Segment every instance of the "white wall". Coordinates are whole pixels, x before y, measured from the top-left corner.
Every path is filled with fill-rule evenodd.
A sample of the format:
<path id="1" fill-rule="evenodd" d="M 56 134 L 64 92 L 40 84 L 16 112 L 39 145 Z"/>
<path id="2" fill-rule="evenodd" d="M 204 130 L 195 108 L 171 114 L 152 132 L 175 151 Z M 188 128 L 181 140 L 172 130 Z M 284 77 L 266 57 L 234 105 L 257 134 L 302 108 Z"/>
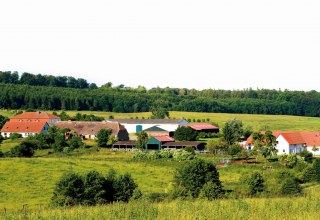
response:
<path id="1" fill-rule="evenodd" d="M 175 131 L 179 126 L 179 124 L 128 124 L 120 123 L 127 129 L 128 133 L 136 133 L 136 126 L 138 125 L 142 125 L 142 130 L 144 130 L 154 126 L 158 126 L 158 127 L 168 131 Z"/>
<path id="2" fill-rule="evenodd" d="M 289 154 L 289 143 L 284 139 L 282 135 L 278 135 L 280 136 L 276 139 L 278 143 L 276 147 L 277 151 L 278 150 L 277 154 L 279 155 L 284 154 Z"/>
<path id="3" fill-rule="evenodd" d="M 303 143 L 299 144 L 289 144 L 282 135 L 278 135 L 280 136 L 276 139 L 278 142 L 276 149 L 278 150 L 277 154 L 279 155 L 284 154 L 288 154 L 295 153 L 297 154 L 301 152 L 305 148 Z"/>
<path id="4" fill-rule="evenodd" d="M 311 152 L 313 155 L 318 155 L 319 157 L 320 153 L 320 146 L 316 146 L 318 149 L 318 151 L 312 151 L 312 150 L 314 146 L 308 146 L 307 149 L 307 151 Z"/>

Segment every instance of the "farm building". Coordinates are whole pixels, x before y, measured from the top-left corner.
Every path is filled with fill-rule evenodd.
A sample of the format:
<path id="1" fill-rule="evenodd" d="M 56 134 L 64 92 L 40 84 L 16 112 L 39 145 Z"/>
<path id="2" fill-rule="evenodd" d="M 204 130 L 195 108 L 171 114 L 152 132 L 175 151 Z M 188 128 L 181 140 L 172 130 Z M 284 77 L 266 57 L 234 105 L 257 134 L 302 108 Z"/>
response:
<path id="1" fill-rule="evenodd" d="M 189 122 L 183 119 L 111 119 L 108 120 L 112 122 L 117 122 L 121 124 L 126 128 L 129 133 L 135 133 L 156 126 L 160 128 L 170 132 L 174 131 L 179 127 L 183 125 L 188 123 Z"/>
<path id="2" fill-rule="evenodd" d="M 208 123 L 188 123 L 181 126 L 185 126 L 190 127 L 194 130 L 198 132 L 213 133 L 219 133 L 219 128 Z"/>
<path id="3" fill-rule="evenodd" d="M 164 144 L 169 142 L 173 142 L 176 141 L 172 138 L 168 136 L 154 136 L 156 137 L 152 137 L 147 143 L 146 146 L 146 150 L 161 150 L 163 145 Z"/>
<path id="4" fill-rule="evenodd" d="M 161 128 L 158 126 L 155 126 L 148 128 L 144 130 L 148 135 L 152 137 L 157 136 L 168 136 L 172 137 L 173 136 L 173 132 L 170 132 L 166 130 Z"/>
<path id="5" fill-rule="evenodd" d="M 95 139 L 96 136 L 101 129 L 111 129 L 112 131 L 112 135 L 117 137 L 119 141 L 125 141 L 129 140 L 129 136 L 127 130 L 120 124 L 116 122 L 105 122 L 107 121 L 99 122 L 93 122 L 71 121 L 60 121 L 55 123 L 55 125 L 59 128 L 68 128 L 76 132 L 78 136 L 79 136 L 85 139 Z"/>
<path id="6" fill-rule="evenodd" d="M 61 119 L 57 116 L 46 112 L 42 112 L 38 111 L 40 112 L 24 112 L 21 114 L 15 116 L 10 119 L 11 122 L 47 122 L 49 125 L 59 121 L 61 121 Z"/>
<path id="7" fill-rule="evenodd" d="M 169 142 L 165 143 L 162 145 L 162 149 L 182 149 L 187 147 L 191 147 L 196 150 L 203 150 L 205 146 L 205 143 L 203 142 L 187 141 L 183 141 L 179 142 Z"/>
<path id="8" fill-rule="evenodd" d="M 112 149 L 113 150 L 131 150 L 135 148 L 136 146 L 136 141 L 117 141 L 117 142 L 113 144 Z"/>
<path id="9" fill-rule="evenodd" d="M 278 150 L 277 154 L 279 155 L 284 154 L 299 153 L 303 150 L 305 149 L 314 154 L 315 155 L 320 155 L 320 132 L 309 132 L 289 131 L 283 132 L 277 131 L 279 132 L 273 132 L 273 134 L 276 138 L 277 143 L 276 148 Z M 248 150 L 252 149 L 253 145 L 252 140 L 252 135 L 248 138 L 246 146 Z"/>
<path id="10" fill-rule="evenodd" d="M 41 133 L 45 133 L 48 131 L 49 125 L 48 123 L 44 121 L 32 122 L 25 121 L 19 122 L 13 121 L 9 120 L 11 121 L 6 122 L 4 126 L 2 127 L 1 131 L 1 135 L 4 137 L 10 137 L 10 134 L 13 133 L 18 133 L 22 135 L 22 137 L 28 137 L 28 136 L 37 134 Z"/>

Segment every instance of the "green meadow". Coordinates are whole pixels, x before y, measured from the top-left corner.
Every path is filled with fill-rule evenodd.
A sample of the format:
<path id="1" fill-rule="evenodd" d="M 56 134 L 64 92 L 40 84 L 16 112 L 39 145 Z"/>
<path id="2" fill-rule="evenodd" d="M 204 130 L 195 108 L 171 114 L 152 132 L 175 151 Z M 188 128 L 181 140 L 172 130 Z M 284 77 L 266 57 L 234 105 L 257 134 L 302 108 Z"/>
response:
<path id="1" fill-rule="evenodd" d="M 138 161 L 132 159 L 132 152 L 114 152 L 108 149 L 97 149 L 94 141 L 89 141 L 85 144 L 92 146 L 88 149 L 80 149 L 70 154 L 49 154 L 49 150 L 38 150 L 33 158 L 0 158 L 0 219 L 318 219 L 320 206 L 320 185 L 304 185 L 304 194 L 298 197 L 268 198 L 248 198 L 236 199 L 232 196 L 228 198 L 215 201 L 195 200 L 183 200 L 165 201 L 154 203 L 144 199 L 126 203 L 115 203 L 103 206 L 89 207 L 56 208 L 49 205 L 55 185 L 63 174 L 67 172 L 73 172 L 84 173 L 90 170 L 96 170 L 105 175 L 111 169 L 115 169 L 119 174 L 130 173 L 144 195 L 167 192 L 172 186 L 173 175 L 177 167 L 182 166 L 184 162 L 163 159 L 154 161 Z M 273 130 L 297 130 L 320 131 L 320 118 L 292 116 L 233 114 L 209 113 L 169 112 L 172 118 L 202 119 L 217 123 L 221 128 L 226 121 L 235 118 L 242 120 L 245 126 L 251 126 L 255 131 L 266 126 Z M 255 170 L 262 171 L 263 163 L 261 164 L 235 164 L 225 167 L 218 167 L 220 178 L 225 189 L 232 190 L 240 189 L 239 180 L 242 175 Z M 151 113 L 119 113 L 82 111 L 81 114 L 93 114 L 107 118 L 111 115 L 115 118 L 149 118 Z M 0 146 L 0 150 L 5 153 L 22 141 L 20 140 L 11 140 L 7 139 Z M 10 117 L 14 115 L 16 111 L 1 110 L 0 114 Z M 217 162 L 218 158 L 208 155 L 200 155 L 205 160 Z M 76 111 L 66 111 L 71 115 L 76 115 Z M 274 170 L 278 169 L 280 165 L 274 163 Z"/>
<path id="2" fill-rule="evenodd" d="M 0 158 L 0 219 L 131 219 L 302 219 L 317 219 L 320 206 L 320 189 L 319 185 L 304 186 L 304 195 L 297 197 L 271 198 L 251 198 L 233 199 L 233 198 L 211 201 L 196 199 L 165 201 L 154 203 L 144 199 L 127 203 L 114 203 L 106 206 L 58 208 L 50 206 L 50 200 L 56 183 L 63 174 L 68 171 L 83 173 L 93 169 L 105 174 L 112 168 L 121 173 L 129 172 L 137 183 L 142 192 L 146 195 L 152 193 L 165 193 L 170 186 L 175 169 L 185 162 L 169 160 L 147 161 L 133 161 L 131 152 L 114 152 L 107 149 L 98 150 L 94 148 L 76 152 L 71 155 L 60 155 L 56 154 L 31 158 Z M 242 174 L 256 170 L 262 170 L 262 164 L 243 165 L 233 164 L 226 167 L 219 167 L 220 178 L 225 189 L 234 189 L 238 184 Z M 212 156 L 206 156 L 205 160 L 213 160 Z"/>
<path id="3" fill-rule="evenodd" d="M 222 127 L 226 121 L 233 119 L 238 119 L 242 120 L 244 125 L 250 127 L 254 130 L 258 130 L 268 128 L 272 130 L 282 130 L 287 131 L 291 130 L 300 131 L 320 131 L 320 118 L 316 117 L 293 116 L 285 115 L 268 115 L 246 114 L 237 114 L 215 113 L 184 112 L 170 111 L 170 117 L 178 119 L 182 118 L 191 119 L 191 120 L 196 119 L 205 120 L 209 119 L 210 121 L 215 123 Z M 78 113 L 87 114 L 92 114 L 103 117 L 107 119 L 112 115 L 115 119 L 134 118 L 148 118 L 151 116 L 151 112 L 133 113 L 122 113 L 91 111 L 66 111 L 66 113 L 72 116 Z M 0 110 L 0 114 L 8 117 L 12 117 L 16 112 L 15 110 Z"/>

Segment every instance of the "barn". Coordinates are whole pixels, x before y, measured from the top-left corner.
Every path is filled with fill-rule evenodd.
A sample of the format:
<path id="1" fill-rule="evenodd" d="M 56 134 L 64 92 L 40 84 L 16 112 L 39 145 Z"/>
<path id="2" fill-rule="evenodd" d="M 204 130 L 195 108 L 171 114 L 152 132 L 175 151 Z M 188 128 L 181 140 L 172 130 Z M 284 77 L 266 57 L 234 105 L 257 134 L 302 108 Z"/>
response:
<path id="1" fill-rule="evenodd" d="M 189 122 L 184 119 L 110 119 L 107 121 L 113 122 L 117 122 L 121 124 L 127 129 L 128 133 L 135 133 L 140 132 L 147 129 L 155 126 L 164 130 L 171 132 L 175 131 L 177 128 Z"/>

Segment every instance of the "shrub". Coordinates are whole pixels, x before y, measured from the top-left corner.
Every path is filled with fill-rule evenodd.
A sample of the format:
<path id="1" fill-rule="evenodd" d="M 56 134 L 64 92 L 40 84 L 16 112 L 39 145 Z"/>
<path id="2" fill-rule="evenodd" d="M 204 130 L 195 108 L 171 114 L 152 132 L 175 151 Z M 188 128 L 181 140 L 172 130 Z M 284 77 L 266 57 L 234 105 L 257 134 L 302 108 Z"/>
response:
<path id="1" fill-rule="evenodd" d="M 248 194 L 251 196 L 256 194 L 259 192 L 263 192 L 264 190 L 264 180 L 261 174 L 262 173 L 256 172 L 253 173 L 249 175 L 246 175 L 242 176 L 242 182 L 246 183 L 248 186 Z"/>
<path id="2" fill-rule="evenodd" d="M 302 192 L 302 188 L 301 187 L 295 178 L 287 178 L 283 180 L 281 185 L 280 187 L 280 191 L 282 195 L 293 195 L 300 194 Z"/>
<path id="3" fill-rule="evenodd" d="M 232 156 L 236 155 L 241 152 L 243 148 L 239 145 L 241 144 L 236 143 L 232 144 L 232 145 L 228 147 L 228 154 Z"/>
<path id="4" fill-rule="evenodd" d="M 96 141 L 99 147 L 107 147 L 107 144 L 109 139 L 112 132 L 112 130 L 110 129 L 101 129 L 98 133 L 96 137 Z"/>
<path id="5" fill-rule="evenodd" d="M 108 181 L 99 173 L 95 171 L 89 171 L 84 177 L 84 193 L 83 204 L 87 205 L 104 204 L 112 201 L 112 188 L 111 184 L 108 184 Z"/>
<path id="6" fill-rule="evenodd" d="M 22 135 L 18 133 L 10 133 L 9 139 L 10 138 L 12 140 L 18 139 L 23 137 L 22 136 Z"/>
<path id="7" fill-rule="evenodd" d="M 299 155 L 305 160 L 303 161 L 309 162 L 307 163 L 311 163 L 313 159 L 313 154 L 310 152 L 306 150 L 302 150 L 304 151 L 301 151 Z"/>
<path id="8" fill-rule="evenodd" d="M 132 194 L 132 196 L 130 200 L 136 200 L 140 199 L 143 195 L 140 189 L 136 188 L 136 190 L 135 188 Z"/>
<path id="9" fill-rule="evenodd" d="M 137 151 L 135 154 L 134 152 L 133 159 L 142 160 L 149 158 L 148 157 L 146 152 L 142 151 Z"/>
<path id="10" fill-rule="evenodd" d="M 25 141 L 23 142 L 17 146 L 13 148 L 12 148 L 10 152 L 11 156 L 18 157 L 32 157 L 34 154 L 34 147 L 33 143 Z"/>
<path id="11" fill-rule="evenodd" d="M 282 195 L 294 195 L 298 194 L 302 192 L 302 189 L 297 180 L 291 171 L 285 170 L 279 170 L 275 175 L 277 182 L 276 184 L 278 192 Z"/>
<path id="12" fill-rule="evenodd" d="M 179 141 L 193 141 L 197 140 L 198 133 L 190 127 L 186 126 L 182 126 L 177 129 L 174 134 L 174 139 L 178 140 Z"/>
<path id="13" fill-rule="evenodd" d="M 166 159 L 174 157 L 173 156 L 172 152 L 168 150 L 160 150 L 159 154 L 161 158 L 165 158 Z"/>
<path id="14" fill-rule="evenodd" d="M 137 188 L 137 184 L 134 181 L 129 174 L 125 173 L 127 174 L 121 175 L 117 178 L 115 180 L 113 184 L 113 187 L 115 191 L 114 197 L 115 201 L 119 201 L 128 202 L 132 196 L 133 195 L 133 191 Z"/>
<path id="15" fill-rule="evenodd" d="M 310 182 L 315 181 L 317 177 L 316 174 L 316 173 L 313 167 L 311 166 L 309 166 L 305 168 L 302 173 L 302 178 L 301 176 L 302 181 L 306 183 L 306 182 Z"/>
<path id="16" fill-rule="evenodd" d="M 173 158 L 181 161 L 187 160 L 191 160 L 195 158 L 195 155 L 192 153 L 186 151 L 182 149 L 178 149 L 180 150 L 175 150 L 173 153 Z"/>
<path id="17" fill-rule="evenodd" d="M 81 139 L 82 138 L 80 138 L 76 136 L 72 136 L 72 138 L 71 139 L 67 141 L 67 143 L 70 149 L 72 150 L 82 147 L 84 145 Z"/>
<path id="18" fill-rule="evenodd" d="M 154 160 L 162 158 L 161 157 L 161 155 L 157 152 L 159 151 L 149 151 L 147 154 L 147 158 L 151 160 Z"/>
<path id="19" fill-rule="evenodd" d="M 320 158 L 318 158 L 314 160 L 313 164 L 313 168 L 315 172 L 316 176 L 316 181 L 320 182 Z"/>
<path id="20" fill-rule="evenodd" d="M 209 183 L 204 184 L 200 192 L 199 197 L 200 198 L 211 200 L 220 198 L 223 195 L 221 186 L 219 186 L 215 183 L 211 182 L 207 182 Z"/>
<path id="21" fill-rule="evenodd" d="M 149 201 L 153 203 L 158 202 L 162 202 L 167 196 L 168 195 L 164 193 L 160 193 L 155 192 L 151 193 L 145 196 L 145 198 Z"/>
<path id="22" fill-rule="evenodd" d="M 110 170 L 106 178 L 99 173 L 95 171 L 91 171 L 86 174 L 82 176 L 74 173 L 68 173 L 62 176 L 60 180 L 57 184 L 53 194 L 52 201 L 53 204 L 59 206 L 87 205 L 106 204 L 115 201 L 119 201 L 128 202 L 135 192 L 135 198 L 141 197 L 141 192 L 138 191 L 137 184 L 133 180 L 129 174 L 117 176 L 115 170 Z"/>
<path id="23" fill-rule="evenodd" d="M 84 193 L 84 183 L 81 176 L 78 175 L 74 173 L 66 173 L 68 174 L 64 174 L 57 184 L 55 189 L 53 193 L 52 202 L 54 205 L 63 206 L 70 206 L 75 205 L 82 204 Z"/>
<path id="24" fill-rule="evenodd" d="M 4 157 L 4 153 L 0 150 L 0 158 L 3 157 Z"/>
<path id="25" fill-rule="evenodd" d="M 184 187 L 188 193 L 189 194 L 193 197 L 195 198 L 199 196 L 200 190 L 203 188 L 204 184 L 211 182 L 215 184 L 221 191 L 222 193 L 222 187 L 221 183 L 219 179 L 219 174 L 214 165 L 206 162 L 202 160 L 197 159 L 189 162 L 181 167 L 177 169 L 177 170 L 174 176 L 175 185 Z"/>

